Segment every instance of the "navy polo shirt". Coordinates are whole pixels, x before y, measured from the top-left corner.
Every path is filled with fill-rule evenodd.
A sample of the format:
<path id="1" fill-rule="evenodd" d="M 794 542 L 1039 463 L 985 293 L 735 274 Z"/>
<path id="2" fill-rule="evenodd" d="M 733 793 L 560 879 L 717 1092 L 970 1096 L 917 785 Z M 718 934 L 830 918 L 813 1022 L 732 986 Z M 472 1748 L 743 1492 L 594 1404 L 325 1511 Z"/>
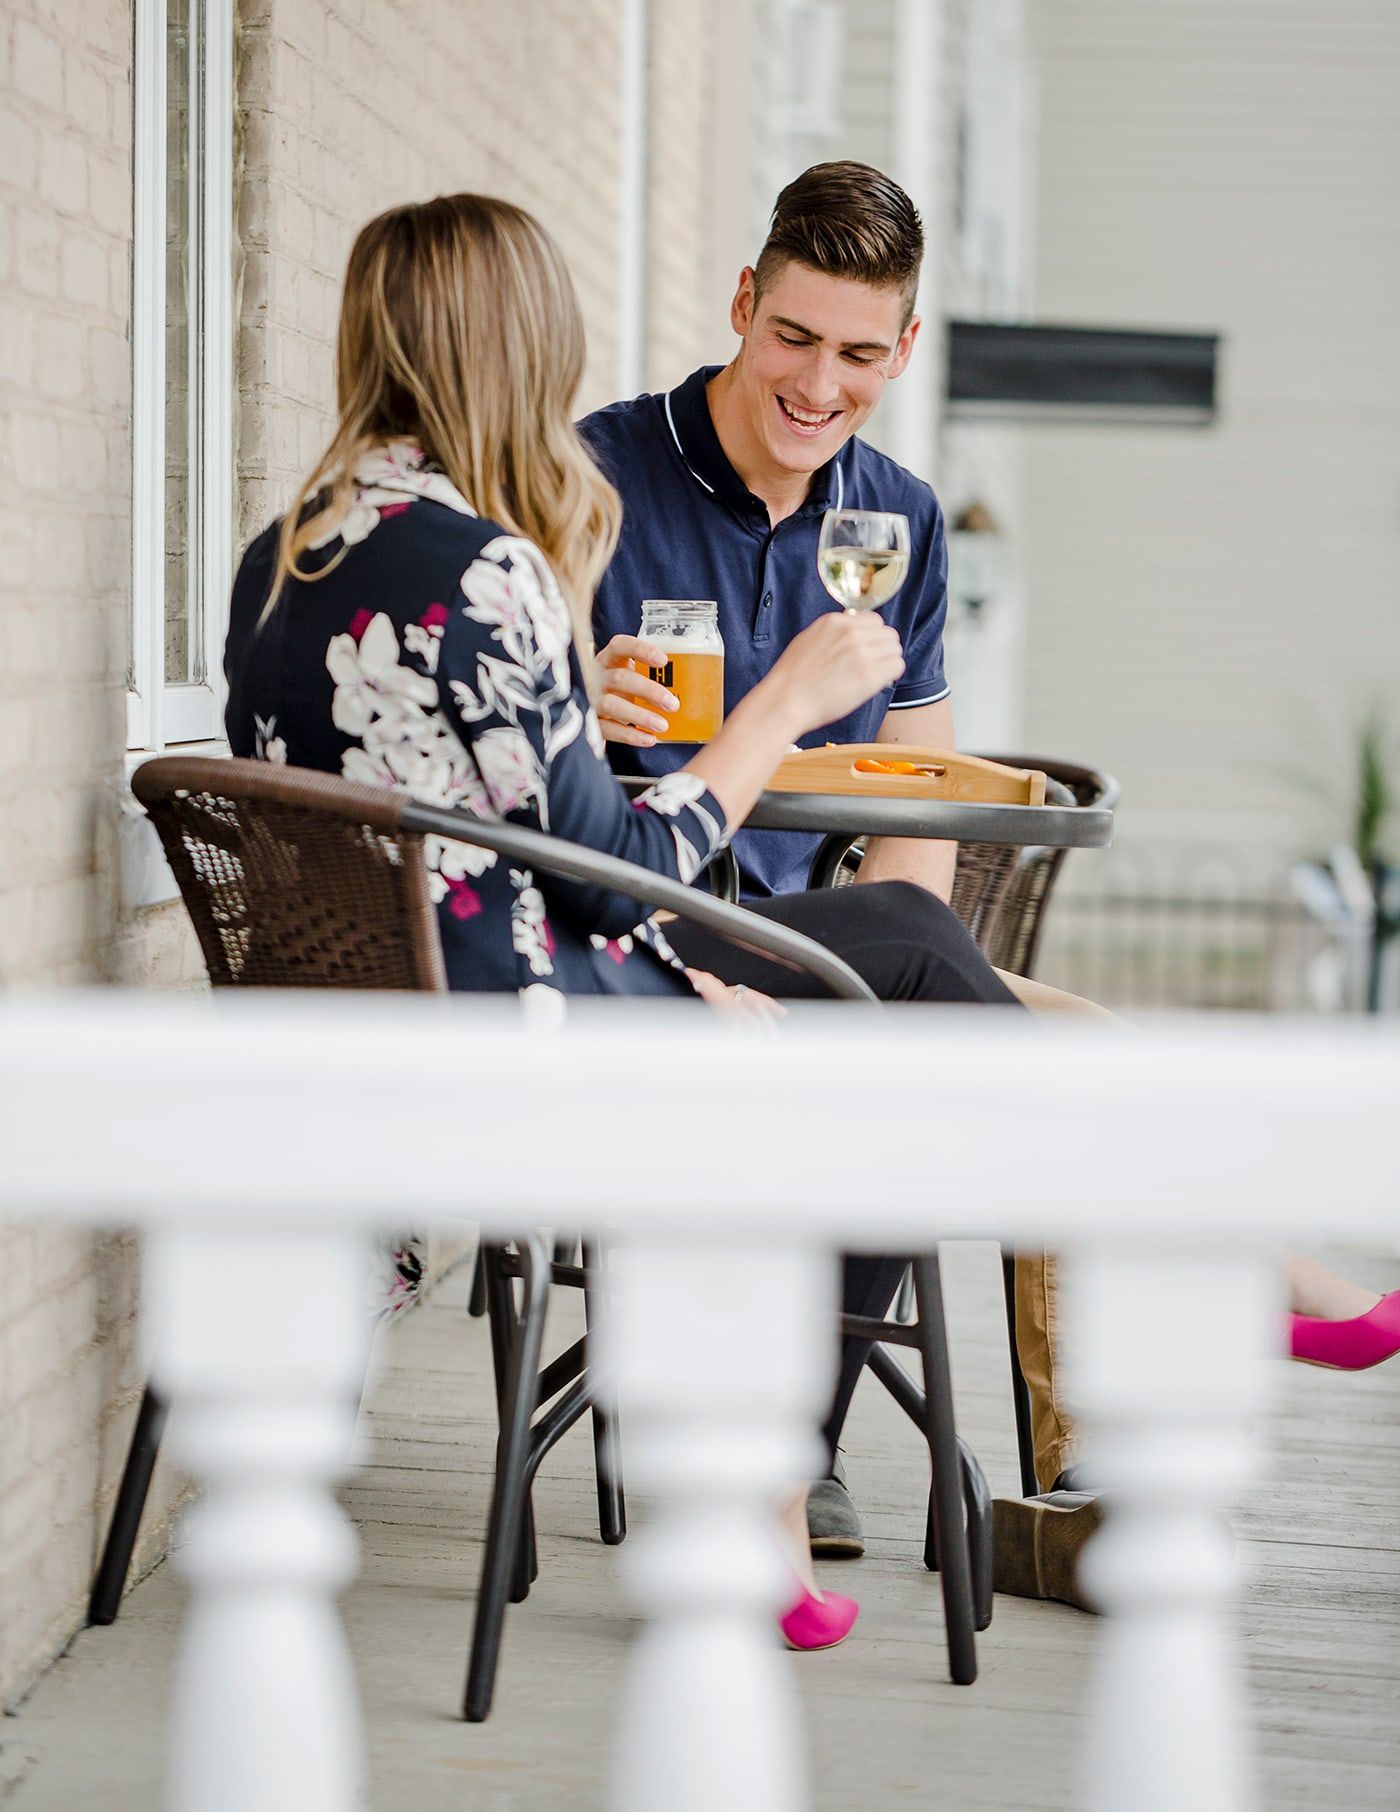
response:
<path id="1" fill-rule="evenodd" d="M 881 612 L 901 637 L 906 668 L 898 683 L 845 717 L 802 738 L 802 746 L 873 741 L 888 710 L 924 705 L 947 697 L 942 644 L 946 607 L 947 556 L 942 513 L 931 487 L 855 436 L 813 476 L 808 499 L 774 529 L 766 505 L 749 491 L 725 457 L 710 414 L 705 386 L 721 367 L 701 368 L 671 392 L 613 404 L 580 422 L 582 434 L 623 499 L 624 517 L 619 546 L 595 596 L 594 628 L 599 647 L 617 633 L 638 634 L 644 598 L 716 599 L 725 652 L 725 705 L 728 712 L 767 673 L 790 640 L 818 616 L 836 607 L 819 580 L 816 559 L 821 517 L 831 507 L 881 509 L 905 513 L 911 527 L 911 566 L 903 586 Z M 814 834 L 744 830 L 733 840 L 747 898 L 801 890 L 820 838 Z M 645 750 L 610 743 L 609 755 L 617 771 L 660 774 L 680 766 L 693 754 L 693 745 L 664 744 Z"/>

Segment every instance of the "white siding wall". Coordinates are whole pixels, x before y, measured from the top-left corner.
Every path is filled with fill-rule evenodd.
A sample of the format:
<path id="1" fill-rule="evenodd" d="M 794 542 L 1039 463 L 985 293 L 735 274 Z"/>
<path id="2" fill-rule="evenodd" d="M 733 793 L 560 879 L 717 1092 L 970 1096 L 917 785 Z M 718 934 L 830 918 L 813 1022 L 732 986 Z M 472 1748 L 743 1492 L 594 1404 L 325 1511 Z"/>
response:
<path id="1" fill-rule="evenodd" d="M 911 366 L 869 425 L 867 437 L 933 483 L 950 519 L 974 498 L 987 505 L 1008 530 L 1005 582 L 974 625 L 954 603 L 949 612 L 947 660 L 959 740 L 964 746 L 1007 749 L 1021 742 L 1025 591 L 1016 526 L 1021 512 L 1022 445 L 1018 430 L 990 426 L 959 426 L 942 421 L 945 316 L 1028 308 L 1028 133 L 1033 119 L 1034 85 L 1028 64 L 1023 0 L 927 0 L 931 17 L 919 34 L 898 0 L 845 0 L 851 82 L 839 152 L 882 166 L 904 184 L 924 217 L 927 251 L 919 305 L 924 329 Z M 918 41 L 925 45 L 929 65 L 906 90 L 928 111 L 913 133 L 901 132 L 894 112 L 909 57 Z M 964 144 L 973 158 L 975 215 L 965 223 L 960 219 L 965 181 Z M 907 393 L 918 387 L 922 404 Z"/>
<path id="2" fill-rule="evenodd" d="M 1250 850 L 1268 867 L 1339 831 L 1304 790 L 1304 775 L 1338 766 L 1347 728 L 1378 693 L 1400 704 L 1400 357 L 1395 330 L 1400 319 L 1400 9 L 1389 0 L 1212 0 L 1042 0 L 1037 302 L 1041 319 L 1223 331 L 1221 418 L 1207 431 L 1045 427 L 1028 434 L 1028 537 L 1032 574 L 1029 724 L 1036 745 L 1109 765 L 1125 783 L 1122 839 L 1174 842 L 1202 831 Z"/>

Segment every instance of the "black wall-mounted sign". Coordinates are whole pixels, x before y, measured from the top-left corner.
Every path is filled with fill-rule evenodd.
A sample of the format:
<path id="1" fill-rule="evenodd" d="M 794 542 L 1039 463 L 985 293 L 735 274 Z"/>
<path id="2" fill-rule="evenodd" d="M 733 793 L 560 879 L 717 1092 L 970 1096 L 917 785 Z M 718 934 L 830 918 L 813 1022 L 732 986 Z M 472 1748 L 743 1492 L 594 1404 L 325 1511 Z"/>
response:
<path id="1" fill-rule="evenodd" d="M 1201 424 L 1213 420 L 1216 408 L 1216 371 L 1219 334 L 1141 332 L 1094 327 L 1040 326 L 952 320 L 947 323 L 947 403 L 950 416 L 1026 420 L 1054 418 Z"/>

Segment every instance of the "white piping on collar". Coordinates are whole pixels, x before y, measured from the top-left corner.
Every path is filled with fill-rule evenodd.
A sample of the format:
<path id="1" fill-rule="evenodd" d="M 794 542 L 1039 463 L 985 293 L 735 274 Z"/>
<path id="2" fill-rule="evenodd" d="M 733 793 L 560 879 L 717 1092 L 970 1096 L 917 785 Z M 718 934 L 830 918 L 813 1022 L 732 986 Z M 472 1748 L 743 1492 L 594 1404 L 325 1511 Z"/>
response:
<path id="1" fill-rule="evenodd" d="M 670 431 L 683 463 L 694 479 L 711 495 L 715 494 L 713 486 L 703 479 L 687 459 L 673 417 L 671 403 L 671 393 L 667 393 L 664 398 L 664 408 Z"/>
<path id="2" fill-rule="evenodd" d="M 714 487 L 701 477 L 687 459 L 674 420 L 671 404 L 672 393 L 667 393 L 664 398 L 664 408 L 671 435 L 683 462 L 693 478 L 711 495 L 715 494 Z M 839 510 L 843 507 L 844 493 L 844 478 L 840 462 L 840 450 L 834 457 L 836 484 L 836 501 L 832 507 Z"/>

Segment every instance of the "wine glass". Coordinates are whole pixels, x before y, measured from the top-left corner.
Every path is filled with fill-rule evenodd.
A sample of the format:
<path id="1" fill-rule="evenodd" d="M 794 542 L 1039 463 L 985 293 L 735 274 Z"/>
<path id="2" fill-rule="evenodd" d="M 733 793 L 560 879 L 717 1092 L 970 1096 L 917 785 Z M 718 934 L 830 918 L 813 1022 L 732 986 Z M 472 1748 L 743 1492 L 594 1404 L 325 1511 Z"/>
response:
<path id="1" fill-rule="evenodd" d="M 832 598 L 849 612 L 879 608 L 895 594 L 907 575 L 910 557 L 910 532 L 908 518 L 898 513 L 853 509 L 831 509 L 823 517 L 818 546 L 818 569 L 823 585 Z"/>

